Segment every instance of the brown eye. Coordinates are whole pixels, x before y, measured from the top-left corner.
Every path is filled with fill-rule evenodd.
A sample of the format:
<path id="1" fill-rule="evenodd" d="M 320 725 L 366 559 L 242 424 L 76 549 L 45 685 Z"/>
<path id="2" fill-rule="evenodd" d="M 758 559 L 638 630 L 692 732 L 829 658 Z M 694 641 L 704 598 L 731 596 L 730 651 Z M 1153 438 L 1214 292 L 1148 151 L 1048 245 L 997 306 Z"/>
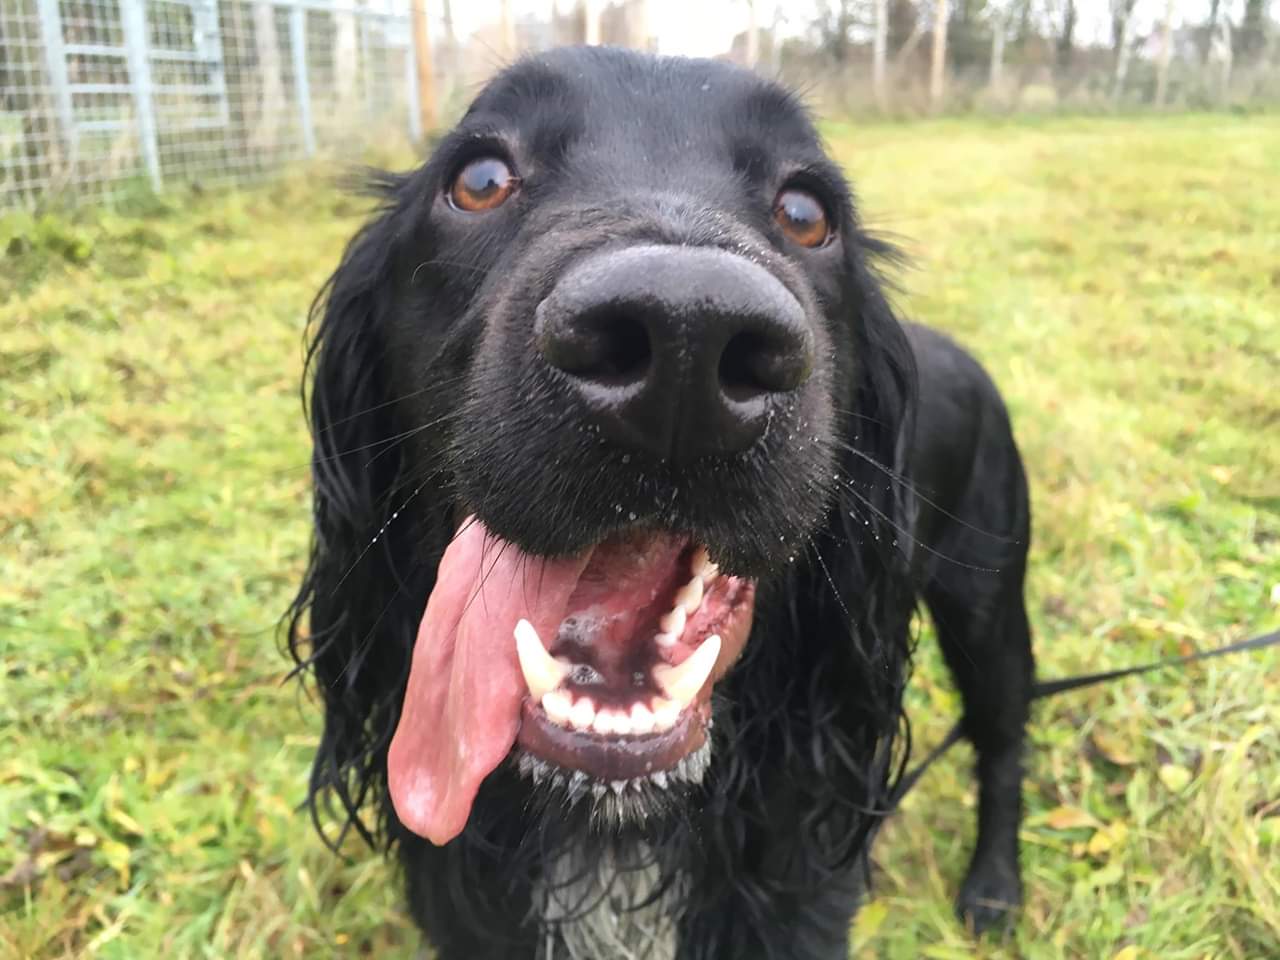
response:
<path id="1" fill-rule="evenodd" d="M 791 240 L 803 246 L 813 248 L 821 246 L 829 239 L 831 232 L 827 216 L 823 206 L 812 193 L 798 188 L 787 188 L 779 192 L 774 204 L 774 218 Z"/>
<path id="2" fill-rule="evenodd" d="M 511 196 L 519 182 L 504 161 L 495 157 L 484 157 L 470 162 L 456 175 L 449 191 L 450 202 L 457 209 L 469 212 L 483 212 L 497 208 Z"/>

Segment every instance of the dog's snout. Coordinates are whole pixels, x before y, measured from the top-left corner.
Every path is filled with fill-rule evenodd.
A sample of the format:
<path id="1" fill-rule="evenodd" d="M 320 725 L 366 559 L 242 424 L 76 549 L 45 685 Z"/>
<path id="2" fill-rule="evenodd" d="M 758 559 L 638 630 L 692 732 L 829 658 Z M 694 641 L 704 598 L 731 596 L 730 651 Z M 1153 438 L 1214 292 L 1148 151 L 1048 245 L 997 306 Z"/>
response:
<path id="1" fill-rule="evenodd" d="M 772 273 L 754 262 L 719 249 L 671 246 L 639 246 L 593 255 L 570 269 L 536 310 L 535 333 L 538 349 L 550 365 L 568 375 L 595 422 L 614 441 L 675 462 L 739 451 L 751 445 L 765 430 L 774 400 L 799 388 L 809 377 L 814 364 L 815 339 L 800 302 Z"/>

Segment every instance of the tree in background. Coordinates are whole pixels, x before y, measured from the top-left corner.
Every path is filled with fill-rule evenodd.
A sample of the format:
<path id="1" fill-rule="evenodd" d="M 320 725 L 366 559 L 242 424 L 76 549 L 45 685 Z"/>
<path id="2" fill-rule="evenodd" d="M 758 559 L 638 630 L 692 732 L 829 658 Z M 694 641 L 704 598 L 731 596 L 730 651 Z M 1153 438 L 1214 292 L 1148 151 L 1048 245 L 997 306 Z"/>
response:
<path id="1" fill-rule="evenodd" d="M 1135 0 L 1111 0 L 1113 48 L 1115 52 L 1115 66 L 1112 84 L 1111 98 L 1113 102 L 1118 102 L 1122 96 L 1132 54 Z"/>

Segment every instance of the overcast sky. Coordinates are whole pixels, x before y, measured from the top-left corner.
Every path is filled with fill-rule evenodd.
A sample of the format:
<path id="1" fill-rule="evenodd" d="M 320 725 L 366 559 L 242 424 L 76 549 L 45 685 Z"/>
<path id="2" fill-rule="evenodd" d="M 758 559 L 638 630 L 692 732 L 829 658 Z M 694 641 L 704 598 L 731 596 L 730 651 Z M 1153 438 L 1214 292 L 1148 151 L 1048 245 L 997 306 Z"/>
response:
<path id="1" fill-rule="evenodd" d="M 748 17 L 746 0 L 649 0 L 651 29 L 657 37 L 661 53 L 708 56 L 725 52 L 729 47 L 732 37 L 746 28 Z M 820 0 L 756 0 L 758 22 L 763 26 L 773 24 L 776 14 L 781 16 L 781 33 L 802 34 L 813 20 Z M 1079 43 L 1106 42 L 1110 31 L 1108 0 L 1077 0 L 1079 15 L 1076 37 Z M 455 28 L 464 37 L 485 22 L 498 19 L 498 0 L 453 0 Z M 1203 21 L 1207 16 L 1211 0 L 1175 0 L 1175 23 Z M 1137 0 L 1138 32 L 1146 32 L 1165 9 L 1165 0 Z M 517 17 L 529 13 L 547 14 L 551 9 L 553 0 L 512 0 Z M 1223 0 L 1223 6 L 1238 24 L 1243 11 L 1244 0 Z M 575 4 L 575 0 L 559 0 L 559 9 L 568 10 Z M 433 3 L 438 15 L 440 5 Z"/>

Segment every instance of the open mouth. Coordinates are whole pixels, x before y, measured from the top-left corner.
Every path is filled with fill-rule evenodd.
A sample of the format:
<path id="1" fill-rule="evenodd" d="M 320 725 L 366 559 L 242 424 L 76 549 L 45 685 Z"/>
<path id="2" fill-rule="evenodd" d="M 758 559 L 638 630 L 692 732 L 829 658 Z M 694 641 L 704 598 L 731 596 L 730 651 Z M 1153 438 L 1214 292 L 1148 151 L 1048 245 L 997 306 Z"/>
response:
<path id="1" fill-rule="evenodd" d="M 443 556 L 419 631 L 401 713 L 388 753 L 388 781 L 397 815 L 409 829 L 442 844 L 463 830 L 480 783 L 509 757 L 533 780 L 549 778 L 575 791 L 589 787 L 596 793 L 700 780 L 706 766 L 712 688 L 740 656 L 750 631 L 754 606 L 754 582 L 721 573 L 707 549 L 685 537 L 662 531 L 627 531 L 570 558 L 533 556 L 493 535 L 475 518 L 465 522 Z"/>
<path id="2" fill-rule="evenodd" d="M 522 619 L 513 630 L 521 671 L 530 695 L 524 703 L 517 746 L 533 757 L 608 784 L 646 778 L 664 786 L 669 776 L 695 780 L 702 775 L 699 763 L 683 763 L 704 745 L 711 716 L 711 688 L 740 656 L 751 626 L 754 588 L 750 581 L 722 574 L 704 547 L 665 533 L 632 533 L 600 544 L 593 551 L 554 634 L 545 642 L 531 623 Z M 538 766 L 526 763 L 527 771 L 541 772 Z"/>

